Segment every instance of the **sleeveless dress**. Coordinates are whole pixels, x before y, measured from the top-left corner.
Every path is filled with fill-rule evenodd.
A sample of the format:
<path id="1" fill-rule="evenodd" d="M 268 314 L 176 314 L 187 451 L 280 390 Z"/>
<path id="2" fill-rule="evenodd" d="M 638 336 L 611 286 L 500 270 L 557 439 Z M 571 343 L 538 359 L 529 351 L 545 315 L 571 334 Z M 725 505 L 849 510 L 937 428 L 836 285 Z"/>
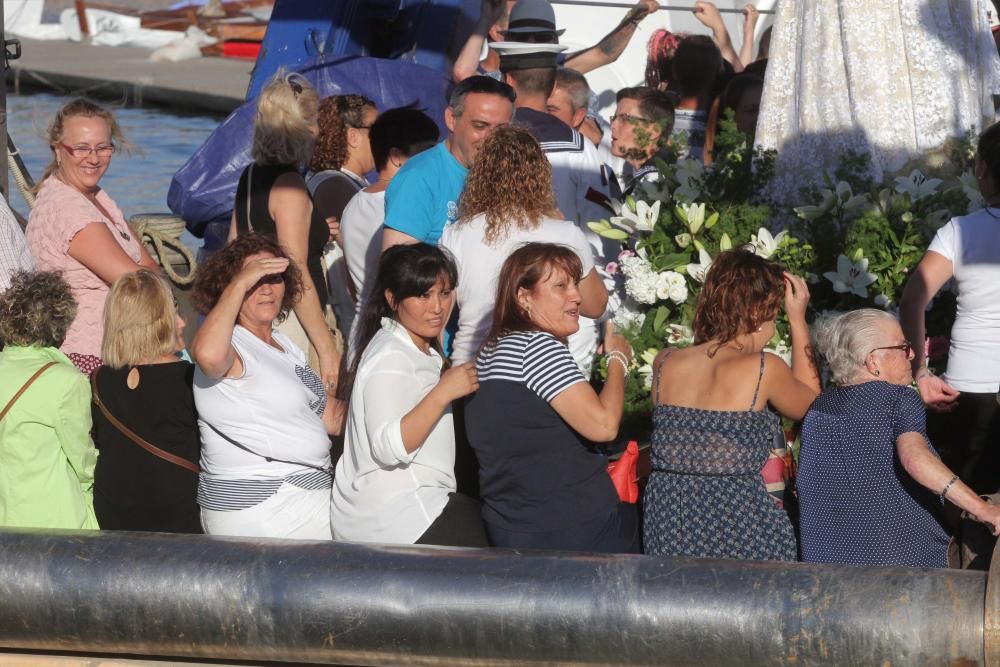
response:
<path id="1" fill-rule="evenodd" d="M 768 494 L 760 474 L 780 425 L 779 417 L 769 410 L 753 411 L 764 370 L 764 353 L 761 353 L 760 374 L 749 409 L 744 412 L 711 410 L 659 404 L 659 386 L 655 388 L 652 445 L 652 470 L 644 496 L 644 552 L 651 555 L 758 560 L 796 560 L 796 542 L 790 519 Z"/>

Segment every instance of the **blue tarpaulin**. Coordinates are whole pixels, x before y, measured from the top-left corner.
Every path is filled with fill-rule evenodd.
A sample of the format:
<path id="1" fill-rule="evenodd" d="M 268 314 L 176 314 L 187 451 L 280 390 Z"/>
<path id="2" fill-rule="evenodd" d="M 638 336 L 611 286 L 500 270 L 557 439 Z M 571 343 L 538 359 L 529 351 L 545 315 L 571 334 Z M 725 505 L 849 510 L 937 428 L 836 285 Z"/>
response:
<path id="1" fill-rule="evenodd" d="M 209 222 L 227 222 L 231 216 L 238 179 L 242 171 L 251 161 L 250 155 L 256 100 L 249 100 L 232 113 L 209 137 L 172 179 L 167 198 L 169 209 L 186 220 L 188 231 L 201 238 L 204 234 Z M 411 105 L 423 110 L 439 124 L 442 138 L 448 134 L 442 121 L 451 79 L 441 72 L 407 62 L 352 56 L 334 60 L 314 59 L 298 69 L 316 88 L 321 98 L 341 94 L 362 94 L 374 100 L 379 110 Z"/>

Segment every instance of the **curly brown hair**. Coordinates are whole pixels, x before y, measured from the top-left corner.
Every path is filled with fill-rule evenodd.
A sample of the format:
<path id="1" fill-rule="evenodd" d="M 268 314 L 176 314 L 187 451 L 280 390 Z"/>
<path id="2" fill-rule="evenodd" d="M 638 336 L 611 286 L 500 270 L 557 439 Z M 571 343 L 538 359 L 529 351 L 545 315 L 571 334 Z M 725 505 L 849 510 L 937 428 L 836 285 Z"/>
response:
<path id="1" fill-rule="evenodd" d="M 9 288 L 0 293 L 0 342 L 6 345 L 24 347 L 58 347 L 62 345 L 67 332 L 77 313 L 77 303 L 68 284 L 59 272 L 35 272 L 24 271 L 13 274 Z"/>
<path id="2" fill-rule="evenodd" d="M 713 341 L 719 346 L 734 340 L 739 336 L 753 332 L 764 323 L 776 317 L 784 298 L 784 285 L 783 268 L 778 264 L 767 260 L 742 247 L 721 253 L 713 261 L 698 299 L 693 324 L 695 344 Z"/>
<path id="3" fill-rule="evenodd" d="M 206 314 L 214 308 L 223 292 L 233 279 L 242 269 L 246 258 L 259 253 L 269 253 L 278 258 L 290 258 L 286 252 L 272 236 L 258 233 L 250 233 L 236 237 L 234 241 L 213 254 L 199 266 L 195 279 L 191 296 L 193 303 L 201 313 Z M 283 274 L 285 291 L 277 321 L 282 321 L 300 298 L 303 290 L 300 269 L 291 260 Z"/>
<path id="4" fill-rule="evenodd" d="M 551 165 L 534 137 L 528 129 L 516 124 L 498 126 L 484 142 L 470 170 L 460 199 L 458 213 L 461 224 L 480 214 L 485 214 L 486 220 L 485 240 L 491 246 L 506 238 L 512 224 L 524 229 L 537 226 L 542 216 L 557 216 L 557 206 L 553 189 Z"/>
<path id="5" fill-rule="evenodd" d="M 314 172 L 341 169 L 348 156 L 347 132 L 349 128 L 362 128 L 364 114 L 367 109 L 377 109 L 373 100 L 360 95 L 348 94 L 324 98 L 320 101 L 318 117 L 319 135 L 315 145 L 309 167 Z"/>

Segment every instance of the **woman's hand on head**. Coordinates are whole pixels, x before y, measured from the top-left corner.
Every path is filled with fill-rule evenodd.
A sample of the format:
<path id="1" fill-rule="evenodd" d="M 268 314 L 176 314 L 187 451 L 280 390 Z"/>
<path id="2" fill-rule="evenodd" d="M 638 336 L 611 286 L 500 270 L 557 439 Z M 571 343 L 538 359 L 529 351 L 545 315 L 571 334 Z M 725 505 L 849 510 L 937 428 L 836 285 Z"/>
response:
<path id="1" fill-rule="evenodd" d="M 937 412 L 948 412 L 956 407 L 960 392 L 951 386 L 943 379 L 928 372 L 916 378 L 917 387 L 924 404 L 930 409 Z"/>
<path id="2" fill-rule="evenodd" d="M 260 281 L 267 276 L 281 274 L 287 269 L 289 262 L 288 258 L 260 257 L 248 262 L 247 262 L 237 275 L 235 281 L 243 287 L 245 292 L 251 292 Z"/>
<path id="3" fill-rule="evenodd" d="M 479 389 L 478 376 L 474 362 L 467 362 L 452 367 L 443 373 L 435 389 L 440 395 L 444 402 L 449 403 L 457 399 L 473 393 Z"/>
<path id="4" fill-rule="evenodd" d="M 613 321 L 607 320 L 604 326 L 605 330 L 604 332 L 603 353 L 606 354 L 617 351 L 622 353 L 630 362 L 633 358 L 633 351 L 631 346 L 625 337 L 616 332 Z"/>
<path id="5" fill-rule="evenodd" d="M 785 310 L 789 320 L 805 320 L 806 312 L 810 297 L 807 283 L 803 279 L 788 272 L 784 272 L 784 279 L 785 290 L 784 301 Z"/>

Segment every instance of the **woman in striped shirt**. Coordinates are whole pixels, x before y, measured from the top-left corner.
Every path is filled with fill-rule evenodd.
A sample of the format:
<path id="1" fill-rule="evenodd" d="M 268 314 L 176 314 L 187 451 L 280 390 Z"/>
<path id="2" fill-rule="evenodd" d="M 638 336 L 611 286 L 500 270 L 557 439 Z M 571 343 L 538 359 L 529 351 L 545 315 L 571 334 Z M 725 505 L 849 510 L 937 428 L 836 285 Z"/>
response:
<path id="1" fill-rule="evenodd" d="M 477 361 L 480 390 L 467 401 L 465 420 L 467 434 L 479 461 L 483 516 L 491 543 L 496 546 L 606 552 L 637 552 L 639 543 L 635 506 L 621 504 L 607 472 L 607 457 L 594 443 L 612 441 L 617 435 L 624 405 L 624 383 L 632 353 L 628 343 L 608 325 L 603 346 L 608 358 L 608 377 L 600 394 L 585 379 L 566 347 L 566 338 L 579 329 L 581 261 L 574 251 L 561 245 L 536 243 L 523 246 L 509 257 L 501 270 L 492 329 Z"/>

